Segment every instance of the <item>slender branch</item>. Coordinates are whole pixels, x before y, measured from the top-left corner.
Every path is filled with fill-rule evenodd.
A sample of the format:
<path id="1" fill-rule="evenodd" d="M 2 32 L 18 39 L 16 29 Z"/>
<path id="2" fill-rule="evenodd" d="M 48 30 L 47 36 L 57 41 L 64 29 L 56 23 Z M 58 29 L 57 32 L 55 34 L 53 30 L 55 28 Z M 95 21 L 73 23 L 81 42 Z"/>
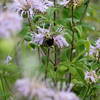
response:
<path id="1" fill-rule="evenodd" d="M 56 69 L 57 59 L 57 47 L 56 46 L 54 47 L 55 51 L 54 55 L 55 59 L 54 70 L 55 72 L 57 68 Z M 54 11 L 54 26 L 56 26 L 56 22 L 55 24 L 56 18 L 56 11 Z M 56 0 L 54 0 L 54 6 L 56 6 Z"/>
<path id="2" fill-rule="evenodd" d="M 54 57 L 55 55 L 55 60 L 54 71 L 58 70 L 57 69 L 56 64 L 57 66 L 57 47 L 55 45 L 55 52 Z"/>
<path id="3" fill-rule="evenodd" d="M 54 10 L 54 27 L 56 25 L 55 20 L 56 22 L 56 12 Z M 56 0 L 54 0 L 54 8 L 56 5 Z"/>
<path id="4" fill-rule="evenodd" d="M 72 61 L 73 55 L 74 43 L 75 36 L 73 27 L 74 25 L 74 14 L 73 16 L 74 11 L 74 7 L 72 5 L 72 39 L 71 46 L 71 50 L 70 61 Z"/>
<path id="5" fill-rule="evenodd" d="M 85 6 L 84 11 L 80 19 L 80 23 L 81 23 L 86 14 L 87 10 L 90 0 L 87 0 L 85 4 L 84 3 Z"/>
<path id="6" fill-rule="evenodd" d="M 98 63 L 100 60 L 100 51 L 98 51 Z"/>
<path id="7" fill-rule="evenodd" d="M 83 98 L 83 100 L 85 100 L 89 91 L 90 91 L 90 84 L 87 89 Z"/>
<path id="8" fill-rule="evenodd" d="M 3 76 L 0 77 L 2 88 L 2 90 L 4 94 L 4 100 L 8 100 L 7 99 L 5 91 L 5 88 L 3 80 Z"/>
<path id="9" fill-rule="evenodd" d="M 41 49 L 45 56 L 47 56 L 47 55 L 45 51 L 45 49 L 44 51 L 42 47 Z M 49 57 L 49 62 L 50 60 L 51 64 L 55 65 L 55 64 Z"/>
<path id="10" fill-rule="evenodd" d="M 50 48 L 48 48 L 47 53 L 47 63 L 45 71 L 45 80 L 46 80 L 48 72 L 48 70 L 49 58 Z"/>
<path id="11" fill-rule="evenodd" d="M 73 29 L 74 25 L 74 7 L 73 5 L 71 11 L 72 9 L 72 23 L 71 21 L 72 25 L 72 36 L 71 49 L 70 57 L 70 61 L 72 61 L 73 55 L 74 43 L 75 38 L 74 27 Z M 70 85 L 71 81 L 71 76 L 72 78 L 71 74 L 70 72 L 68 77 L 69 77 L 68 87 Z"/>
<path id="12" fill-rule="evenodd" d="M 30 12 L 28 13 L 29 17 L 28 15 L 28 21 L 30 28 L 31 31 L 33 32 L 32 24 L 30 18 Z"/>
<path id="13" fill-rule="evenodd" d="M 28 16 L 28 21 L 30 28 L 30 29 L 33 33 L 32 24 L 30 18 Z"/>

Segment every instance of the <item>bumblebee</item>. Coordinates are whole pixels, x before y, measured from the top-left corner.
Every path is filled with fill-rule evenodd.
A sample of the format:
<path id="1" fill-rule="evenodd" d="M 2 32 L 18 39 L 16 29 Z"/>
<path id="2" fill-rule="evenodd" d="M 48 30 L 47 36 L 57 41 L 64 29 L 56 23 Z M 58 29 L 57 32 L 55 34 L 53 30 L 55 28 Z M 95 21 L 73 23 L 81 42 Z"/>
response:
<path id="1" fill-rule="evenodd" d="M 47 34 L 44 38 L 43 45 L 47 47 L 50 47 L 54 45 L 54 41 L 53 36 Z"/>

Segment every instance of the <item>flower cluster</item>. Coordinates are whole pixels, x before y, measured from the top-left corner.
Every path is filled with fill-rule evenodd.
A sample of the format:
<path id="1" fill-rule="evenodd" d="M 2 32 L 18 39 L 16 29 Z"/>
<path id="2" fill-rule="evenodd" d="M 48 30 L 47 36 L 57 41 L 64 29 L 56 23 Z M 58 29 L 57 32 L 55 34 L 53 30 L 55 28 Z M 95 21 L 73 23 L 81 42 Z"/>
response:
<path id="1" fill-rule="evenodd" d="M 36 43 L 38 45 L 42 45 L 46 44 L 50 46 L 55 45 L 59 47 L 57 48 L 61 48 L 69 46 L 69 45 L 65 39 L 62 35 L 55 35 L 57 36 L 53 35 L 55 36 L 51 35 L 50 34 L 50 30 L 45 29 L 41 28 L 38 28 L 38 34 L 35 33 L 35 36 L 33 36 L 33 43 Z"/>
<path id="2" fill-rule="evenodd" d="M 54 37 L 54 40 L 56 42 L 54 42 L 56 46 L 57 44 L 58 48 L 61 48 L 69 46 L 69 45 L 65 39 L 62 35 L 58 35 Z"/>
<path id="3" fill-rule="evenodd" d="M 12 59 L 12 57 L 11 56 L 7 56 L 5 62 L 5 64 L 9 64 L 9 63 Z"/>
<path id="4" fill-rule="evenodd" d="M 17 80 L 16 84 L 16 88 L 18 92 L 22 94 L 24 96 L 26 96 L 32 99 L 32 98 L 36 98 L 38 100 L 53 100 L 51 99 L 56 100 L 79 100 L 79 99 L 73 92 L 67 91 L 56 91 L 50 88 L 47 88 L 44 84 L 40 84 L 40 82 L 35 81 L 37 80 L 33 80 L 26 78 L 28 79 L 23 79 Z"/>
<path id="5" fill-rule="evenodd" d="M 86 80 L 90 83 L 95 83 L 99 77 L 97 76 L 95 71 L 93 71 L 87 72 L 89 71 L 85 72 L 85 80 Z"/>
<path id="6" fill-rule="evenodd" d="M 14 0 L 13 8 L 14 6 L 14 8 L 20 15 L 26 17 L 24 16 L 29 16 L 30 14 L 31 18 L 34 14 L 32 8 L 32 0 Z"/>
<path id="7" fill-rule="evenodd" d="M 96 42 L 96 46 L 92 46 L 91 44 L 89 54 L 91 56 L 99 57 L 100 47 L 100 40 L 99 38 Z"/>
<path id="8" fill-rule="evenodd" d="M 15 11 L 16 9 L 18 13 L 22 15 L 20 16 L 28 17 L 26 16 L 30 17 L 28 16 L 32 17 L 35 13 L 36 11 L 43 12 L 41 13 L 47 12 L 45 11 L 49 8 L 47 7 L 53 6 L 53 3 L 51 1 L 45 0 L 15 0 L 14 5 Z"/>
<path id="9" fill-rule="evenodd" d="M 0 37 L 3 37 L 1 38 L 6 37 L 6 38 L 10 37 L 10 36 L 15 34 L 21 30 L 22 26 L 22 19 L 19 15 L 14 12 L 11 12 L 7 10 L 8 11 L 1 12 L 0 15 Z"/>

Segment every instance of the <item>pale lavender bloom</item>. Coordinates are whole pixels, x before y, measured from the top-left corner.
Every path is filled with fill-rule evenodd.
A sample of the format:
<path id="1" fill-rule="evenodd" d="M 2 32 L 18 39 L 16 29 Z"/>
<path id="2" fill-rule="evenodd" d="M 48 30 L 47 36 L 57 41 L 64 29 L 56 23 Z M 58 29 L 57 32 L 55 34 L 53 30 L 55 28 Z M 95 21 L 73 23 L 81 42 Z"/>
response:
<path id="1" fill-rule="evenodd" d="M 49 33 L 49 30 L 42 28 L 38 27 L 38 34 L 35 33 L 35 35 L 33 35 L 33 43 L 35 43 L 39 45 L 42 45 L 45 38 L 45 35 Z"/>
<path id="2" fill-rule="evenodd" d="M 42 34 L 36 34 L 33 38 L 33 43 L 35 43 L 39 45 L 42 45 L 44 40 L 44 36 L 46 35 Z"/>
<path id="3" fill-rule="evenodd" d="M 100 40 L 99 38 L 96 42 L 96 48 L 99 49 L 100 49 Z"/>
<path id="4" fill-rule="evenodd" d="M 57 4 L 65 6 L 68 4 L 70 4 L 68 3 L 72 0 L 64 0 L 62 1 L 61 1 Z"/>
<path id="5" fill-rule="evenodd" d="M 25 15 L 25 14 L 29 16 L 27 17 L 32 17 L 34 14 L 32 4 L 33 6 L 33 0 L 14 0 L 13 7 L 11 7 L 17 11 L 17 12 L 21 14 L 21 16 Z"/>
<path id="6" fill-rule="evenodd" d="M 38 99 L 39 100 L 45 100 L 46 97 L 48 100 L 50 99 L 48 98 L 52 98 L 50 97 L 54 96 L 55 92 L 51 89 L 47 88 L 44 84 L 39 82 L 40 81 L 36 81 L 35 79 L 24 78 L 24 79 L 17 80 L 17 81 L 15 85 L 15 86 L 18 92 L 22 94 L 24 96 L 28 96 L 26 97 L 32 98 L 37 97 Z"/>
<path id="7" fill-rule="evenodd" d="M 89 55 L 94 56 L 92 55 L 96 54 L 96 48 L 94 46 L 90 45 L 90 48 Z"/>
<path id="8" fill-rule="evenodd" d="M 19 92 L 24 96 L 28 96 L 30 93 L 31 84 L 29 79 L 26 78 L 24 79 L 17 80 L 16 84 L 15 85 L 16 88 L 18 92 Z"/>
<path id="9" fill-rule="evenodd" d="M 54 37 L 54 41 L 55 45 L 56 45 L 59 47 L 57 48 L 61 48 L 69 46 L 69 45 L 65 39 L 62 35 L 58 35 Z"/>
<path id="10" fill-rule="evenodd" d="M 53 6 L 53 2 L 46 0 L 33 0 L 33 4 L 32 2 L 33 6 L 32 4 L 33 9 L 37 10 L 43 13 L 43 12 L 47 12 L 46 11 L 49 7 Z"/>
<path id="11" fill-rule="evenodd" d="M 3 39 L 3 37 L 7 38 L 15 34 L 21 30 L 22 28 L 22 18 L 17 14 L 14 12 L 6 11 L 1 13 L 0 14 L 0 37 L 2 37 Z"/>
<path id="12" fill-rule="evenodd" d="M 94 83 L 95 83 L 97 79 L 97 75 L 96 75 L 95 71 L 93 71 L 87 72 L 89 71 L 85 72 L 85 80 L 86 80 L 91 83 L 91 82 Z"/>
<path id="13" fill-rule="evenodd" d="M 32 97 L 37 96 L 38 96 L 38 99 L 41 100 L 53 100 L 51 99 L 55 94 L 55 92 L 51 89 L 45 87 L 39 86 L 40 87 L 35 87 L 32 91 Z"/>
<path id="14" fill-rule="evenodd" d="M 44 4 L 49 7 L 54 6 L 53 2 L 46 0 L 44 0 Z"/>
<path id="15" fill-rule="evenodd" d="M 9 64 L 9 63 L 12 59 L 12 57 L 11 56 L 7 56 L 5 62 L 5 64 Z"/>
<path id="16" fill-rule="evenodd" d="M 55 99 L 53 100 L 79 100 L 79 99 L 73 92 L 69 92 L 61 91 L 62 92 L 58 92 L 55 96 Z"/>
<path id="17" fill-rule="evenodd" d="M 24 96 L 26 96 L 30 98 L 31 99 L 37 98 L 35 99 L 40 100 L 52 100 L 53 97 L 53 100 L 79 100 L 79 99 L 73 92 L 67 91 L 57 91 L 53 89 L 49 88 L 46 87 L 46 85 L 38 81 L 35 80 L 37 79 L 31 79 L 23 78 L 25 79 L 18 80 L 16 83 L 16 87 L 18 92 L 22 94 Z"/>
<path id="18" fill-rule="evenodd" d="M 25 14 L 29 14 L 27 15 L 31 17 L 34 16 L 35 12 L 38 11 L 44 13 L 42 12 L 46 12 L 46 11 L 49 7 L 53 6 L 53 2 L 46 0 L 15 0 L 14 7 L 20 14 L 21 12 L 22 17 L 24 13 Z"/>
<path id="19" fill-rule="evenodd" d="M 38 27 L 38 33 L 45 34 L 49 33 L 50 31 L 50 30 Z"/>
<path id="20" fill-rule="evenodd" d="M 98 58 L 99 57 L 100 47 L 100 40 L 99 38 L 96 42 L 96 46 L 94 46 L 90 45 L 90 48 L 89 55 L 94 56 Z"/>

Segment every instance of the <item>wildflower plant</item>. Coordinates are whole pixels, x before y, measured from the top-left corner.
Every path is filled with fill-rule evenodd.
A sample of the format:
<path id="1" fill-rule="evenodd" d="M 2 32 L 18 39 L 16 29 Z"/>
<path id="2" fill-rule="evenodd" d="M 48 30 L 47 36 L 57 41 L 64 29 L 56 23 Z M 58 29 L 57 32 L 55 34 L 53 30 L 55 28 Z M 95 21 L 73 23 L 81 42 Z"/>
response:
<path id="1" fill-rule="evenodd" d="M 99 100 L 100 84 L 100 35 L 95 27 L 90 24 L 93 22 L 88 19 L 95 19 L 94 17 L 95 15 L 93 9 L 94 3 L 90 0 L 49 0 L 3 0 L 0 4 L 0 100 Z M 94 33 L 98 33 L 95 35 L 94 37 Z M 99 18 L 95 21 L 97 22 Z"/>

